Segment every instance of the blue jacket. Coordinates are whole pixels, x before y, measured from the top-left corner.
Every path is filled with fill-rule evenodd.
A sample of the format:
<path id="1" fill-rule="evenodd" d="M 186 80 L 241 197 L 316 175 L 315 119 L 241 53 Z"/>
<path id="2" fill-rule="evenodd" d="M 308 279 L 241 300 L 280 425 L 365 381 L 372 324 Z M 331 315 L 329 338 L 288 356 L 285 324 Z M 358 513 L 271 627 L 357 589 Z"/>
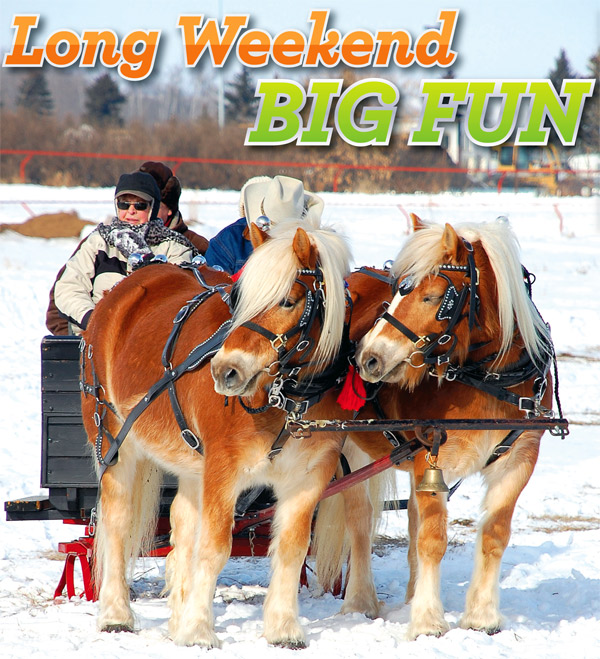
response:
<path id="1" fill-rule="evenodd" d="M 253 250 L 250 240 L 244 238 L 244 232 L 247 226 L 246 218 L 241 218 L 223 229 L 214 237 L 209 242 L 208 250 L 206 250 L 205 257 L 209 266 L 219 265 L 230 274 L 234 274 L 242 267 Z"/>

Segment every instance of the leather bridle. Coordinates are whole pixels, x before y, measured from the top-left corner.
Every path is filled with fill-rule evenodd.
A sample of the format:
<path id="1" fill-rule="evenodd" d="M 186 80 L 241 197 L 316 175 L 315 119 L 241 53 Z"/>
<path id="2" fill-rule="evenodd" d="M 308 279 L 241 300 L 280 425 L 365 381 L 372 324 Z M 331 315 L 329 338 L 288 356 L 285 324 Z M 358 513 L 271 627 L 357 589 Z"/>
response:
<path id="1" fill-rule="evenodd" d="M 479 297 L 478 293 L 479 275 L 475 263 L 473 246 L 467 241 L 462 239 L 464 246 L 467 251 L 467 265 L 444 264 L 439 266 L 437 276 L 444 278 L 448 283 L 441 303 L 436 314 L 436 319 L 440 321 L 447 319 L 448 323 L 444 331 L 420 336 L 386 311 L 379 317 L 389 323 L 415 344 L 416 350 L 407 358 L 412 367 L 423 367 L 427 365 L 440 365 L 448 364 L 457 344 L 458 340 L 454 331 L 458 323 L 467 316 L 470 332 L 474 327 L 479 307 Z M 415 287 L 412 279 L 409 275 L 400 281 L 397 277 L 391 281 L 393 294 L 399 294 L 405 296 L 411 293 Z M 463 272 L 468 281 L 461 290 L 457 291 L 451 279 L 442 271 Z M 440 346 L 445 346 L 450 344 L 443 354 L 434 356 L 433 352 Z M 414 363 L 412 357 L 416 355 L 420 355 L 419 363 Z M 468 313 L 462 314 L 468 301 Z"/>
<path id="2" fill-rule="evenodd" d="M 310 334 L 317 317 L 322 319 L 324 315 L 325 295 L 322 271 L 318 263 L 314 269 L 300 269 L 294 283 L 301 285 L 305 290 L 304 308 L 300 318 L 295 325 L 283 333 L 278 334 L 252 321 L 243 322 L 240 326 L 256 332 L 266 338 L 277 355 L 276 359 L 263 369 L 274 379 L 269 388 L 268 404 L 259 408 L 248 407 L 240 397 L 240 401 L 245 410 L 251 413 L 260 413 L 271 407 L 286 410 L 290 415 L 302 416 L 312 404 L 322 397 L 323 392 L 331 385 L 328 383 L 316 388 L 313 394 L 299 400 L 289 397 L 293 395 L 299 396 L 308 393 L 299 391 L 300 374 L 302 369 L 314 364 L 309 360 L 291 364 L 293 358 L 302 353 L 308 356 L 313 350 L 315 343 Z M 232 308 L 235 309 L 238 291 L 236 282 L 231 293 Z M 314 278 L 314 283 L 312 288 L 299 278 L 301 276 L 310 276 Z M 299 335 L 293 346 L 287 347 L 290 339 Z M 317 376 L 318 381 L 323 379 Z"/>

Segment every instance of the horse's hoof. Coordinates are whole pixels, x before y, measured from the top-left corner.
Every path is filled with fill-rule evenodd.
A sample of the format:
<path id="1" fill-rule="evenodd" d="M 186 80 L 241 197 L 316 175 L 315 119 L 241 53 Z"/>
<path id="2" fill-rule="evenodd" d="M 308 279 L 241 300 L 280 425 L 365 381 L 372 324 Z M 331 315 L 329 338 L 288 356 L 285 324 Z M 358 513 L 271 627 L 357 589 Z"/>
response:
<path id="1" fill-rule="evenodd" d="M 178 632 L 169 635 L 177 646 L 189 647 L 195 646 L 204 648 L 208 650 L 221 648 L 221 642 L 212 630 L 206 631 L 206 630 L 202 633 L 197 632 L 195 633 Z"/>
<path id="2" fill-rule="evenodd" d="M 478 620 L 471 619 L 470 621 L 467 617 L 463 617 L 458 624 L 462 628 L 485 633 L 491 636 L 496 634 L 502 631 L 502 620 L 497 617 L 499 616 L 494 616 L 495 620 L 491 619 L 487 625 L 481 618 Z"/>
<path id="3" fill-rule="evenodd" d="M 365 598 L 361 600 L 355 598 L 345 601 L 341 608 L 340 613 L 343 615 L 355 613 L 359 613 L 364 615 L 371 620 L 380 617 L 380 613 L 383 603 L 375 598 Z"/>
<path id="4" fill-rule="evenodd" d="M 501 632 L 502 630 L 500 626 L 496 626 L 484 627 L 480 626 L 478 627 L 474 626 L 470 626 L 466 628 L 468 629 L 479 632 L 485 633 L 490 636 L 494 635 Z"/>
<path id="5" fill-rule="evenodd" d="M 441 637 L 450 630 L 450 626 L 445 621 L 427 626 L 420 626 L 418 627 L 414 625 L 410 627 L 407 636 L 407 640 L 415 640 L 422 635 L 436 637 Z"/>
<path id="6" fill-rule="evenodd" d="M 435 638 L 439 638 L 443 636 L 446 632 L 441 630 L 433 630 L 431 631 L 416 632 L 410 631 L 408 632 L 406 637 L 408 641 L 413 641 L 417 640 L 421 636 L 426 636 Z"/>
<path id="7" fill-rule="evenodd" d="M 306 649 L 307 645 L 303 640 L 291 641 L 292 640 L 285 641 L 281 640 L 283 641 L 279 641 L 271 643 L 272 646 L 279 647 L 287 649 L 295 650 Z"/>
<path id="8" fill-rule="evenodd" d="M 100 632 L 114 633 L 127 632 L 131 633 L 135 630 L 130 625 L 124 624 L 107 624 L 101 628 Z"/>

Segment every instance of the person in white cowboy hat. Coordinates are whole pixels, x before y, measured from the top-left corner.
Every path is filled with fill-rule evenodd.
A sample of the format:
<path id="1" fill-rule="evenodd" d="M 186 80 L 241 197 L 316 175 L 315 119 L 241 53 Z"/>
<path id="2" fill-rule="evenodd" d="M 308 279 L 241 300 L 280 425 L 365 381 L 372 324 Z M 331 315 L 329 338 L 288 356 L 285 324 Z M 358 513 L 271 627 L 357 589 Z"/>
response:
<path id="1" fill-rule="evenodd" d="M 239 271 L 251 253 L 253 248 L 249 238 L 249 227 L 252 222 L 257 223 L 263 228 L 267 228 L 284 219 L 303 219 L 309 215 L 320 219 L 324 204 L 320 197 L 304 189 L 302 181 L 286 176 L 278 175 L 274 177 L 259 176 L 249 179 L 242 188 L 240 194 L 240 219 L 225 228 L 209 241 L 209 245 L 205 255 L 208 265 L 219 266 L 231 275 Z"/>

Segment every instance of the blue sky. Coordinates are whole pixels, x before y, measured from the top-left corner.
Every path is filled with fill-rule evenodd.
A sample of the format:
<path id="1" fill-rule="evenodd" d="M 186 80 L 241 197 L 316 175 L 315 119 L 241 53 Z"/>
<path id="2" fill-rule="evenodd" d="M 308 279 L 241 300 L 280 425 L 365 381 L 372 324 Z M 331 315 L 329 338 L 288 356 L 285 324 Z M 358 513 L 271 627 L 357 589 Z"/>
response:
<path id="1" fill-rule="evenodd" d="M 0 4 L 0 47 L 5 54 L 11 46 L 14 33 L 11 27 L 13 14 L 40 13 L 40 27 L 34 32 L 30 46 L 42 46 L 48 34 L 60 29 L 72 29 L 80 33 L 85 29 L 111 28 L 121 37 L 135 29 L 162 29 L 154 75 L 165 76 L 175 68 L 183 68 L 184 56 L 177 21 L 180 14 L 203 14 L 208 17 L 216 17 L 221 6 L 225 13 L 250 13 L 250 27 L 265 29 L 272 34 L 285 28 L 299 29 L 305 33 L 309 31 L 308 17 L 310 9 L 331 9 L 330 27 L 346 32 L 356 29 L 406 29 L 415 37 L 435 23 L 440 9 L 460 9 L 458 27 L 453 46 L 458 52 L 457 64 L 453 68 L 456 76 L 462 78 L 544 78 L 562 47 L 566 50 L 573 67 L 579 73 L 586 74 L 588 60 L 598 47 L 600 36 L 600 5 L 594 0 L 503 0 L 491 2 L 487 0 L 438 1 L 422 0 L 389 0 L 385 2 L 349 0 L 310 1 L 260 0 L 182 0 L 166 1 L 106 0 L 99 2 L 64 0 L 3 0 Z M 432 77 L 431 71 L 414 66 L 403 73 L 419 77 Z"/>

